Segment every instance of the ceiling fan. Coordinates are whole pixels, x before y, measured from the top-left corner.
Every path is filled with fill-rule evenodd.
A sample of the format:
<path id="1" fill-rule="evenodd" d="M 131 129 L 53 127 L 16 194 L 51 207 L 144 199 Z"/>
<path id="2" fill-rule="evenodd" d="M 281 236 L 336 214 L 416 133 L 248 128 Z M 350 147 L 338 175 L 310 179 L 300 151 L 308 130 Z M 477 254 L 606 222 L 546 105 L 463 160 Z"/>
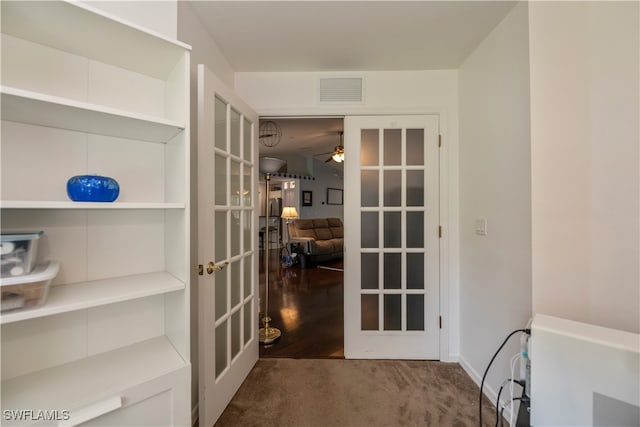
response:
<path id="1" fill-rule="evenodd" d="M 342 163 L 344 160 L 345 152 L 343 144 L 343 131 L 339 131 L 340 137 L 340 144 L 336 146 L 335 147 L 333 152 L 325 153 L 323 154 L 330 154 L 330 156 L 326 161 L 325 159 L 325 163 L 327 163 L 333 160 L 334 161 L 338 163 Z"/>

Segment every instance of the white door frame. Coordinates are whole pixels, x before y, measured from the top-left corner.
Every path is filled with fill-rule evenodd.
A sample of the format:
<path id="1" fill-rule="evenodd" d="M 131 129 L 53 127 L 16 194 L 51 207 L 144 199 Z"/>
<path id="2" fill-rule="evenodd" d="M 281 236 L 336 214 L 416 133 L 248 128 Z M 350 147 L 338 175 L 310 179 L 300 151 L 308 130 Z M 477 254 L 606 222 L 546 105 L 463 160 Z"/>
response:
<path id="1" fill-rule="evenodd" d="M 447 108 L 426 106 L 389 108 L 363 107 L 346 107 L 305 107 L 290 109 L 274 109 L 264 108 L 255 110 L 260 117 L 273 117 L 324 116 L 331 117 L 369 115 L 438 115 L 442 145 L 440 152 L 440 218 L 443 236 L 439 241 L 440 255 L 440 290 L 439 297 L 442 320 L 442 327 L 440 331 L 440 360 L 446 362 L 458 362 L 459 350 L 458 346 L 459 334 L 459 274 L 457 268 L 459 257 L 459 248 L 457 243 L 458 229 L 457 219 L 458 215 L 457 189 L 458 183 L 457 174 L 458 170 L 457 151 L 457 144 L 451 144 L 451 133 L 448 128 L 449 116 Z"/>

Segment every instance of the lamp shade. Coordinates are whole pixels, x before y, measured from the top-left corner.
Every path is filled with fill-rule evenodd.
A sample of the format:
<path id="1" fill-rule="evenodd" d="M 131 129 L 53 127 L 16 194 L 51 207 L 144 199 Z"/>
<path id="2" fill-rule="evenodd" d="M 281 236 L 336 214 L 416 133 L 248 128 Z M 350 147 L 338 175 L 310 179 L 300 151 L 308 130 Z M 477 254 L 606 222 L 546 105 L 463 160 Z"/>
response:
<path id="1" fill-rule="evenodd" d="M 284 207 L 282 213 L 281 217 L 286 218 L 296 218 L 299 216 L 295 207 L 287 206 L 288 207 Z"/>
<path id="2" fill-rule="evenodd" d="M 259 168 L 261 172 L 266 173 L 273 173 L 277 172 L 282 168 L 285 163 L 285 160 L 269 157 L 261 157 L 259 161 Z"/>

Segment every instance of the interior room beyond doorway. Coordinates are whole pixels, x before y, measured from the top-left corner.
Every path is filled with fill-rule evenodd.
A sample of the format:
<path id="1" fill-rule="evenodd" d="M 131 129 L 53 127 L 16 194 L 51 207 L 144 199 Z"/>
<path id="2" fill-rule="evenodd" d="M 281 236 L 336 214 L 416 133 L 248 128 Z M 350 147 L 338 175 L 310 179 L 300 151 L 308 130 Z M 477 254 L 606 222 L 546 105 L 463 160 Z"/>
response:
<path id="1" fill-rule="evenodd" d="M 265 175 L 261 172 L 259 186 L 259 226 L 260 264 L 259 292 L 262 318 L 264 310 L 267 263 L 265 247 L 269 244 L 269 305 L 268 314 L 271 319 L 271 326 L 280 329 L 282 336 L 274 343 L 260 346 L 260 357 L 325 358 L 344 358 L 344 310 L 343 263 L 342 256 L 330 257 L 307 257 L 289 235 L 287 223 L 299 220 L 337 218 L 343 222 L 344 216 L 341 196 L 344 188 L 342 164 L 331 159 L 337 147 L 342 146 L 343 117 L 311 118 L 288 118 L 261 118 L 258 137 L 260 157 L 271 157 L 284 160 L 284 166 L 269 178 L 269 196 L 267 201 Z"/>

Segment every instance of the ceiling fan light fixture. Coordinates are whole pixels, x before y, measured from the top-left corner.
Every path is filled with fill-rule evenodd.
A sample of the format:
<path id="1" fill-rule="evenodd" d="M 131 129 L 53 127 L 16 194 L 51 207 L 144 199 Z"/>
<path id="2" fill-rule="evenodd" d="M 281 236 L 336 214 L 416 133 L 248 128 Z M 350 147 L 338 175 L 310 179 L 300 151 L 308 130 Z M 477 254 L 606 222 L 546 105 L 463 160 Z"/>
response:
<path id="1" fill-rule="evenodd" d="M 338 163 L 342 163 L 344 160 L 344 150 L 336 150 L 333 154 L 331 158 L 332 158 L 332 160 Z"/>

